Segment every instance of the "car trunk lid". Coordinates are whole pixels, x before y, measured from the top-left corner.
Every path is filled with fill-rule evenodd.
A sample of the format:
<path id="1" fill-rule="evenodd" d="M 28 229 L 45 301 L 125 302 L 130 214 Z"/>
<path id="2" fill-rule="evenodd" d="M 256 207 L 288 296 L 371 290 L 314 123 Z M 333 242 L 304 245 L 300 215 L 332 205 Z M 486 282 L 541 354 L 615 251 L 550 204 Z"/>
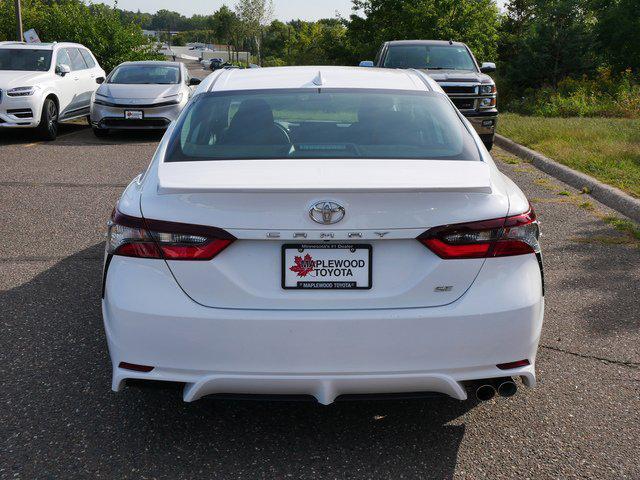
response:
<path id="1" fill-rule="evenodd" d="M 506 216 L 508 208 L 507 198 L 492 181 L 489 165 L 482 162 L 452 161 L 392 161 L 332 160 L 276 160 L 162 163 L 159 168 L 157 182 L 143 194 L 141 206 L 145 218 L 222 228 L 238 239 L 211 261 L 166 261 L 184 292 L 201 305 L 219 308 L 304 310 L 413 308 L 444 305 L 455 301 L 470 287 L 485 259 L 443 260 L 415 239 L 430 227 Z M 283 245 L 302 245 L 301 258 L 315 245 L 353 245 L 360 254 L 360 246 L 371 247 L 370 289 L 292 290 L 283 288 L 284 273 L 295 266 L 292 253 L 283 251 Z M 344 218 L 334 224 L 318 224 L 309 212 L 316 205 L 328 202 L 344 207 Z"/>
<path id="2" fill-rule="evenodd" d="M 158 175 L 158 194 L 233 192 L 282 192 L 293 191 L 316 192 L 368 191 L 385 192 L 460 192 L 491 193 L 491 189 L 488 166 L 484 162 L 468 161 L 408 160 L 339 160 L 333 159 L 299 160 L 253 160 L 190 162 L 164 162 L 160 164 Z"/>

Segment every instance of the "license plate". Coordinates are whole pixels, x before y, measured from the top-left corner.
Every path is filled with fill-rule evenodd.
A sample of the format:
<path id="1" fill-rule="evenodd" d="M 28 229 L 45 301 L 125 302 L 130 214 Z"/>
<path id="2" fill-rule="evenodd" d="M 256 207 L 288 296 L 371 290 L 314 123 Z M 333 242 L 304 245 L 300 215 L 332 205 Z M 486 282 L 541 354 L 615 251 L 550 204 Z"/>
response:
<path id="1" fill-rule="evenodd" d="M 125 109 L 124 114 L 125 119 L 130 120 L 139 120 L 143 119 L 143 111 L 141 110 L 126 110 Z"/>
<path id="2" fill-rule="evenodd" d="M 282 246 L 282 288 L 290 289 L 370 289 L 372 285 L 371 277 L 372 265 L 372 245 L 358 244 L 328 244 L 288 244 Z"/>

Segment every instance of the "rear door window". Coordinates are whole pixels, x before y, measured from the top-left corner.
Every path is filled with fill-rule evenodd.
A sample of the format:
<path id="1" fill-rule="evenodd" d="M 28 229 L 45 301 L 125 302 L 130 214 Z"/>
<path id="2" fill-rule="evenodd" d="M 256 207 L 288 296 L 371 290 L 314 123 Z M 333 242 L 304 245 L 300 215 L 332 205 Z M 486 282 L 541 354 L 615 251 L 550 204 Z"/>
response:
<path id="1" fill-rule="evenodd" d="M 88 68 L 94 68 L 96 64 L 91 55 L 87 50 L 81 49 L 80 48 L 80 52 Z"/>
<path id="2" fill-rule="evenodd" d="M 71 66 L 72 71 L 83 70 L 87 68 L 87 66 L 78 48 L 67 48 L 67 52 L 71 61 Z"/>

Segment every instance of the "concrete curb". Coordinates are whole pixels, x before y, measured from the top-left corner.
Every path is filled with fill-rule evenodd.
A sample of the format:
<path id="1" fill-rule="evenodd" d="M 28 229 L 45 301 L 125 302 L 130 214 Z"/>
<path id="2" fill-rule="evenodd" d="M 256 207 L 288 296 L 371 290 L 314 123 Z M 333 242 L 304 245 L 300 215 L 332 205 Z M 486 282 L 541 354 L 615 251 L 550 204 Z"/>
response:
<path id="1" fill-rule="evenodd" d="M 635 198 L 616 188 L 605 184 L 588 175 L 576 171 L 553 160 L 546 157 L 540 153 L 523 146 L 503 136 L 496 134 L 494 142 L 497 146 L 525 160 L 529 161 L 540 170 L 580 190 L 586 187 L 590 190 L 590 195 L 605 205 L 640 223 L 640 200 Z"/>

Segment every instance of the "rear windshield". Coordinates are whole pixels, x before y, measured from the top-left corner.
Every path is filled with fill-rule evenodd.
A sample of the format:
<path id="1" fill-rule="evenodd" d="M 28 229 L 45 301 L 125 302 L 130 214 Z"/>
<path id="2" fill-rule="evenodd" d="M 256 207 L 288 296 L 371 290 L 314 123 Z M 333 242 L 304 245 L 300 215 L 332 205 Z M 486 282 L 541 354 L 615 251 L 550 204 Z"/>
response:
<path id="1" fill-rule="evenodd" d="M 210 93 L 199 95 L 181 117 L 171 139 L 165 161 L 194 161 L 201 160 L 298 158 L 303 159 L 334 158 L 351 158 L 479 160 L 478 150 L 471 136 L 446 97 L 426 92 L 353 90 L 305 90 L 272 91 L 271 90 Z"/>
<path id="2" fill-rule="evenodd" d="M 384 61 L 384 67 L 391 68 L 396 68 L 435 69 L 467 70 L 476 71 L 476 66 L 471 56 L 468 51 L 464 46 L 446 45 L 399 45 L 397 46 L 390 46 Z"/>
<path id="3" fill-rule="evenodd" d="M 180 75 L 179 68 L 174 66 L 142 65 L 121 65 L 111 74 L 107 82 L 113 84 L 178 84 L 180 81 Z"/>
<path id="4" fill-rule="evenodd" d="M 22 49 L 0 48 L 0 70 L 29 71 L 48 71 L 51 64 L 52 50 Z"/>

